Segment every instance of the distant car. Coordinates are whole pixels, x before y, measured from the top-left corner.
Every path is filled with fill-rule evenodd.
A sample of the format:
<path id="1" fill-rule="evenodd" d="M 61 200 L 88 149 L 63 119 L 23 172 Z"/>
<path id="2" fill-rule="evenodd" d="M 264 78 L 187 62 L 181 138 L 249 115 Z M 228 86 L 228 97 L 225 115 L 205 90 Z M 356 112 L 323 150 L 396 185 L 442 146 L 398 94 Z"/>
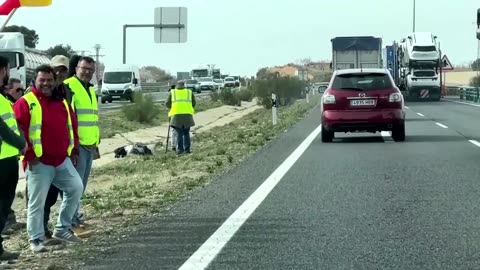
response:
<path id="1" fill-rule="evenodd" d="M 216 88 L 216 84 L 213 79 L 212 77 L 200 77 L 202 78 L 198 78 L 199 86 L 200 90 L 207 90 L 214 91 Z"/>
<path id="2" fill-rule="evenodd" d="M 185 87 L 195 92 L 200 93 L 201 91 L 199 87 L 198 82 L 196 79 L 187 79 L 185 85 Z"/>
<path id="3" fill-rule="evenodd" d="M 321 112 L 321 121 L 322 127 L 321 134 L 322 142 L 331 142 L 334 138 L 334 132 L 372 132 L 391 131 L 393 140 L 396 141 L 405 141 L 405 119 L 404 98 L 400 91 L 395 85 L 390 73 L 385 69 L 347 69 L 345 70 L 338 70 L 334 72 L 329 86 L 322 97 Z"/>
<path id="4" fill-rule="evenodd" d="M 235 78 L 233 77 L 226 77 L 224 81 L 224 87 L 233 87 L 231 88 L 235 87 Z"/>
<path id="5" fill-rule="evenodd" d="M 217 89 L 223 89 L 224 87 L 224 83 L 223 79 L 214 79 L 215 84 L 216 82 Z"/>

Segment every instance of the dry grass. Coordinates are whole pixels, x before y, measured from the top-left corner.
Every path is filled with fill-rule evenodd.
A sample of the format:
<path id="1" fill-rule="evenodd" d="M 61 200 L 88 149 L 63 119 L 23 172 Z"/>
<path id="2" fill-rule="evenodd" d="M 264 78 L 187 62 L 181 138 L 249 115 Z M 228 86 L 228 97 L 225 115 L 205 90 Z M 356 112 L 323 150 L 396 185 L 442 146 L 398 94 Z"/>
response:
<path id="1" fill-rule="evenodd" d="M 135 121 L 131 121 L 127 120 L 122 110 L 115 110 L 103 113 L 99 117 L 101 137 L 102 139 L 111 138 L 116 134 L 139 130 L 140 129 L 156 126 L 158 126 L 162 123 L 168 122 L 168 109 L 163 105 L 155 104 L 158 108 L 159 113 L 152 123 L 140 123 Z M 213 102 L 206 98 L 203 99 L 198 99 L 196 108 L 196 112 L 199 112 L 214 108 L 224 105 L 220 102 Z"/>
<path id="2" fill-rule="evenodd" d="M 291 106 L 279 109 L 279 125 L 273 126 L 271 122 L 271 110 L 261 109 L 227 125 L 197 134 L 192 138 L 193 154 L 178 157 L 171 152 L 166 154 L 163 147 L 158 146 L 153 156 L 143 158 L 133 156 L 93 170 L 91 181 L 109 183 L 85 195 L 82 204 L 90 223 L 98 230 L 95 236 L 89 239 L 87 243 L 77 248 L 68 249 L 63 252 L 52 252 L 40 258 L 31 259 L 33 255 L 26 251 L 28 259 L 20 261 L 15 267 L 34 269 L 33 265 L 49 265 L 55 269 L 81 269 L 82 261 L 105 251 L 117 241 L 121 241 L 122 235 L 127 235 L 133 227 L 147 217 L 158 215 L 159 211 L 168 208 L 171 203 L 176 201 L 190 191 L 208 184 L 215 175 L 221 174 L 234 166 L 250 155 L 297 122 L 318 103 L 319 94 L 308 104 L 301 100 Z M 24 234 L 19 241 L 28 241 Z M 25 246 L 15 246 L 15 248 L 25 249 Z"/>

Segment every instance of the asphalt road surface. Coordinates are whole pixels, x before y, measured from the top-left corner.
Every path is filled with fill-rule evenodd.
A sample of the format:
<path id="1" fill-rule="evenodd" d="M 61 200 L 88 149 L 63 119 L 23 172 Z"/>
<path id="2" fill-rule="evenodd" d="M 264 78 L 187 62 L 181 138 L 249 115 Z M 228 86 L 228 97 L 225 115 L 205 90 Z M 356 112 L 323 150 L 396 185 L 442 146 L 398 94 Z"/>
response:
<path id="1" fill-rule="evenodd" d="M 122 106 L 126 104 L 130 104 L 130 101 L 120 100 L 115 100 L 111 103 L 104 103 L 106 104 L 99 103 L 99 109 L 102 110 L 107 110 L 118 109 L 122 107 Z M 153 96 L 154 100 L 154 101 L 158 103 L 163 102 L 167 99 L 168 95 L 168 92 L 152 92 L 147 94 Z M 209 94 L 211 92 L 203 92 L 201 93 L 194 93 L 195 96 L 198 97 L 204 96 Z"/>
<path id="2" fill-rule="evenodd" d="M 319 119 L 317 110 L 236 168 L 177 204 L 160 217 L 144 220 L 138 230 L 119 242 L 111 245 L 112 249 L 91 259 L 84 269 L 356 269 L 480 269 L 480 108 L 443 101 L 424 103 L 407 103 L 406 142 L 393 142 L 388 132 L 373 134 L 336 134 L 337 139 L 332 143 L 321 143 L 319 133 Z"/>

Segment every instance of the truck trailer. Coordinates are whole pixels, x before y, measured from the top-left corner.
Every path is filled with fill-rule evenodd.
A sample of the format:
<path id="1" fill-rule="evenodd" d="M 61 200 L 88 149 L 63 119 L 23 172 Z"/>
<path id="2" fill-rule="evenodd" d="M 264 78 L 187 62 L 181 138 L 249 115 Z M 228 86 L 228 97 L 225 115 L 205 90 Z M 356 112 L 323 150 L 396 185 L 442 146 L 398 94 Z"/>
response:
<path id="1" fill-rule="evenodd" d="M 343 69 L 366 68 L 382 68 L 382 40 L 383 39 L 371 36 L 348 36 L 346 37 L 336 37 L 331 39 L 332 45 L 332 60 L 331 67 L 333 71 Z"/>
<path id="2" fill-rule="evenodd" d="M 50 64 L 50 58 L 44 52 L 26 47 L 23 34 L 19 32 L 2 32 L 0 35 L 0 55 L 9 59 L 10 69 L 10 77 L 18 79 L 21 81 L 24 87 L 28 87 L 30 83 L 34 78 L 34 72 L 37 67 L 43 64 Z"/>

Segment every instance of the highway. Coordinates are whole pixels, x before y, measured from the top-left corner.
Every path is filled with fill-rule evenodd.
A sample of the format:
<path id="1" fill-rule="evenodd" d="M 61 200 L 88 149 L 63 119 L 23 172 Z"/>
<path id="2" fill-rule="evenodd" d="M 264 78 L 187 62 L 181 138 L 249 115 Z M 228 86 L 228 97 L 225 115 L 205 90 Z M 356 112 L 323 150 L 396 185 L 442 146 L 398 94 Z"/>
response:
<path id="1" fill-rule="evenodd" d="M 158 217 L 142 221 L 140 227 L 123 239 L 105 254 L 99 254 L 92 258 L 83 269 L 333 269 L 479 269 L 480 259 L 480 107 L 443 101 L 426 103 L 408 102 L 406 127 L 407 137 L 405 142 L 393 142 L 388 132 L 373 134 L 337 134 L 333 143 L 320 143 L 318 109 L 240 165 L 201 190 L 192 194 Z"/>
<path id="2" fill-rule="evenodd" d="M 99 103 L 99 110 L 109 110 L 118 109 L 122 107 L 122 106 L 126 104 L 130 104 L 130 101 L 120 100 L 115 100 L 111 103 L 104 103 L 106 104 Z M 146 93 L 154 98 L 154 102 L 158 103 L 163 102 L 167 99 L 168 95 L 168 92 L 149 92 L 151 93 Z M 211 92 L 203 92 L 201 93 L 195 93 L 193 94 L 197 97 L 205 96 L 209 94 Z"/>

